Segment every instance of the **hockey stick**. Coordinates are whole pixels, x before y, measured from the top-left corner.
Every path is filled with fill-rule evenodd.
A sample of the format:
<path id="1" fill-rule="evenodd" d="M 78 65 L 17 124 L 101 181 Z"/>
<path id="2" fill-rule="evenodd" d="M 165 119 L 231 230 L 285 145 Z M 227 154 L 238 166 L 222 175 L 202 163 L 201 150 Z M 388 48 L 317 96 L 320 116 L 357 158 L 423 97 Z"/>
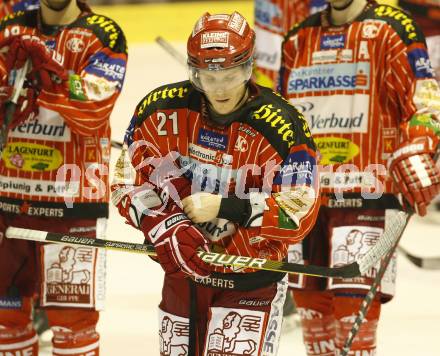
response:
<path id="1" fill-rule="evenodd" d="M 187 61 L 185 57 L 179 52 L 166 40 L 160 36 L 156 37 L 155 42 L 171 56 L 178 62 L 183 66 L 187 67 Z"/>
<path id="2" fill-rule="evenodd" d="M 12 122 L 14 113 L 16 109 L 19 97 L 23 88 L 27 73 L 30 67 L 31 63 L 29 58 L 25 63 L 22 68 L 15 70 L 15 74 L 13 90 L 12 96 L 10 100 L 5 104 L 5 115 L 1 129 L 0 136 L 0 154 L 7 142 L 7 137 L 9 124 Z"/>
<path id="3" fill-rule="evenodd" d="M 412 254 L 402 247 L 398 245 L 397 249 L 401 254 L 405 256 L 408 260 L 418 267 L 423 269 L 438 270 L 440 269 L 440 257 L 420 257 L 412 255 Z"/>
<path id="4" fill-rule="evenodd" d="M 394 243 L 382 262 L 378 272 L 367 294 L 362 302 L 360 309 L 342 349 L 340 356 L 347 356 L 350 350 L 355 337 L 357 334 L 373 300 L 374 300 L 377 290 L 385 272 L 391 260 L 400 240 L 407 225 L 411 217 L 414 213 L 413 209 L 409 209 L 409 213 L 398 212 L 404 214 L 406 217 L 403 225 L 395 239 Z M 434 162 L 436 162 L 440 153 L 440 142 L 435 149 Z M 389 224 L 392 225 L 394 221 L 390 221 Z"/>
<path id="5" fill-rule="evenodd" d="M 303 274 L 320 277 L 351 278 L 358 276 L 363 273 L 376 264 L 383 254 L 382 250 L 373 247 L 365 256 L 358 261 L 341 267 L 329 267 L 298 264 L 281 261 L 274 261 L 261 258 L 254 258 L 250 257 L 229 255 L 211 252 L 198 251 L 198 256 L 207 263 L 244 268 L 250 268 L 288 273 Z M 30 240 L 42 242 L 49 242 L 94 247 L 133 252 L 143 253 L 149 255 L 155 255 L 154 247 L 150 245 L 108 240 L 83 238 L 60 233 L 56 233 L 12 227 L 9 227 L 6 232 L 7 238 L 13 238 Z M 375 247 L 380 244 L 384 250 L 391 243 L 384 232 Z M 400 220 L 394 222 L 398 224 Z"/>
<path id="6" fill-rule="evenodd" d="M 113 140 L 111 140 L 111 147 L 118 149 L 122 149 L 123 144 L 120 142 Z"/>

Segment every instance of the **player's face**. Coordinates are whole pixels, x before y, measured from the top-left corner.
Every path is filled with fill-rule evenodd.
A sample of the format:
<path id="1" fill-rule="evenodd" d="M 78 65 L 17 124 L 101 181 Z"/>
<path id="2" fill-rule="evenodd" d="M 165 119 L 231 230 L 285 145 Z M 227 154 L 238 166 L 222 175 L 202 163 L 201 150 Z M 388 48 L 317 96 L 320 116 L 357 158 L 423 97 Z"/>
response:
<path id="1" fill-rule="evenodd" d="M 220 114 L 227 114 L 233 112 L 237 107 L 237 105 L 243 97 L 246 89 L 246 84 L 248 79 L 245 72 L 241 66 L 228 69 L 216 71 L 202 70 L 200 72 L 200 83 L 204 92 L 215 111 Z"/>
<path id="2" fill-rule="evenodd" d="M 60 11 L 64 9 L 70 4 L 72 0 L 43 0 L 40 2 L 52 10 L 56 11 Z"/>

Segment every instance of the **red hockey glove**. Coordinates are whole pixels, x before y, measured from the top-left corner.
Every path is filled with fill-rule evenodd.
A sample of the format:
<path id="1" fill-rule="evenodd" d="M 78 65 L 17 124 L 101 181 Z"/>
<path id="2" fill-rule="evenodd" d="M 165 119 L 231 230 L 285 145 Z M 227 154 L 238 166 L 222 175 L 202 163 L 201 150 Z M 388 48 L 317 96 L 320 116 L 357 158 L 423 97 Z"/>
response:
<path id="1" fill-rule="evenodd" d="M 413 208 L 418 215 L 422 216 L 426 215 L 427 207 L 430 203 L 440 192 L 440 172 L 431 155 L 432 149 L 429 149 L 428 145 L 424 139 L 420 144 L 416 141 L 402 145 L 399 149 L 392 154 L 388 161 L 390 171 L 403 196 L 408 204 Z"/>
<path id="2" fill-rule="evenodd" d="M 202 278 L 208 276 L 211 272 L 211 268 L 197 256 L 197 250 L 199 247 L 209 252 L 208 241 L 198 229 L 192 225 L 191 221 L 187 217 L 179 208 L 173 208 L 175 212 L 156 216 L 145 216 L 141 223 L 141 228 L 147 240 L 154 245 L 160 263 L 165 273 L 183 278 L 188 276 Z"/>
<path id="3" fill-rule="evenodd" d="M 19 97 L 14 114 L 12 118 L 12 121 L 8 123 L 6 130 L 12 129 L 18 125 L 26 120 L 30 120 L 38 114 L 38 106 L 36 103 L 36 94 L 34 90 L 30 88 L 27 88 L 22 91 L 26 94 Z M 3 128 L 5 116 L 5 104 L 11 99 L 13 88 L 9 86 L 0 86 L 0 127 Z"/>
<path id="4" fill-rule="evenodd" d="M 13 68 L 21 68 L 29 57 L 32 63 L 32 69 L 28 76 L 32 83 L 36 88 L 50 91 L 54 91 L 57 84 L 60 84 L 68 78 L 67 72 L 60 63 L 55 60 L 55 53 L 46 47 L 45 42 L 36 36 L 25 35 L 21 36 L 13 36 L 4 40 L 0 43 L 0 47 L 9 46 L 6 58 L 6 65 L 9 71 Z"/>

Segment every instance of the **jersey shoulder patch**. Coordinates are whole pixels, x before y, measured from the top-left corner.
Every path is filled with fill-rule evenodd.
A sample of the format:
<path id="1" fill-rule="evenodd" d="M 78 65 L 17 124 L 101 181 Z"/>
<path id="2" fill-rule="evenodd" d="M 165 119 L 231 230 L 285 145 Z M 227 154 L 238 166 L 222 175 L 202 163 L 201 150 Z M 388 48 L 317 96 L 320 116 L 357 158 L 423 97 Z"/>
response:
<path id="1" fill-rule="evenodd" d="M 321 26 L 321 12 L 318 12 L 308 17 L 304 20 L 301 22 L 295 24 L 287 33 L 285 37 L 286 38 L 290 37 L 294 35 L 300 31 L 302 29 L 310 27 L 317 27 Z"/>
<path id="2" fill-rule="evenodd" d="M 269 88 L 260 87 L 261 92 L 259 97 L 252 103 L 253 108 L 245 123 L 261 133 L 275 149 L 281 157 L 285 158 L 289 153 L 292 146 L 302 144 L 306 144 L 313 149 L 315 148 L 307 123 L 302 114 L 292 105 L 280 95 L 273 92 Z"/>
<path id="3" fill-rule="evenodd" d="M 424 36 L 420 28 L 410 14 L 400 9 L 387 5 L 375 5 L 365 12 L 363 20 L 370 19 L 384 21 L 392 28 L 407 46 L 415 42 L 425 42 Z"/>
<path id="4" fill-rule="evenodd" d="M 3 31 L 7 27 L 16 25 L 25 27 L 36 28 L 38 21 L 38 10 L 34 10 L 30 11 L 20 11 L 12 13 L 7 15 L 1 20 L 0 25 L 0 31 Z"/>
<path id="5" fill-rule="evenodd" d="M 136 107 L 136 115 L 138 118 L 138 124 L 140 124 L 153 113 L 159 109 L 174 109 L 188 107 L 189 99 L 189 94 L 195 90 L 187 79 L 186 81 L 164 85 L 153 90 L 144 97 Z"/>
<path id="6" fill-rule="evenodd" d="M 127 45 L 124 33 L 117 23 L 111 19 L 103 15 L 102 15 L 92 13 L 85 16 L 81 17 L 76 21 L 68 26 L 68 28 L 79 28 L 77 27 L 88 29 L 94 33 L 94 34 L 101 42 L 105 47 L 109 47 L 113 52 L 120 53 L 127 53 Z"/>

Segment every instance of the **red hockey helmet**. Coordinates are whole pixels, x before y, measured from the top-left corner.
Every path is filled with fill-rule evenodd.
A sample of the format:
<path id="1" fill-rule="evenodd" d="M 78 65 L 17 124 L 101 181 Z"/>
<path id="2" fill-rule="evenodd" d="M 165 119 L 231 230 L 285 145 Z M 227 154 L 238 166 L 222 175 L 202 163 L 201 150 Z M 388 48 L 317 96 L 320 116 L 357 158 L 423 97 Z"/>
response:
<path id="1" fill-rule="evenodd" d="M 250 27 L 244 17 L 239 12 L 234 12 L 230 15 L 226 14 L 218 14 L 212 15 L 205 13 L 196 23 L 187 43 L 188 64 L 190 79 L 193 84 L 200 90 L 204 90 L 200 82 L 200 72 L 225 70 L 239 66 L 243 66 L 243 78 L 238 78 L 241 84 L 245 81 L 247 82 L 250 78 L 252 71 L 255 37 L 255 33 Z"/>

